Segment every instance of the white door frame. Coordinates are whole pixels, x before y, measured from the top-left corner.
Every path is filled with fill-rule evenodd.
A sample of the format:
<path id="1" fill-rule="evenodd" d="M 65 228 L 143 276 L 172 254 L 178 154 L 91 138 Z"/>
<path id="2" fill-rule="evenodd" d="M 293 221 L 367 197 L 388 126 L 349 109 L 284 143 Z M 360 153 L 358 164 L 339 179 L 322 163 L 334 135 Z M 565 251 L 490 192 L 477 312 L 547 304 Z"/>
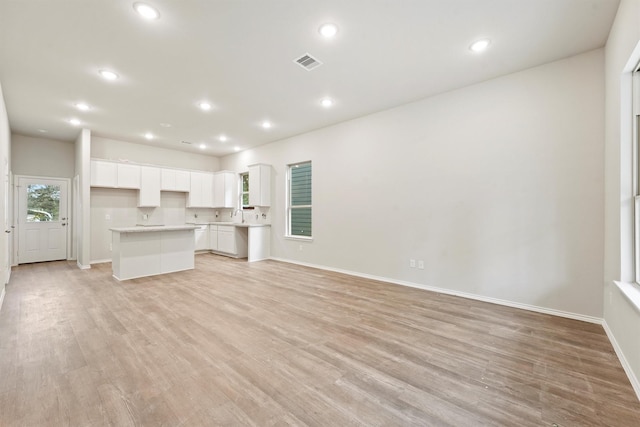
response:
<path id="1" fill-rule="evenodd" d="M 18 184 L 21 178 L 32 179 L 49 179 L 65 181 L 67 185 L 67 223 L 69 226 L 73 218 L 72 219 L 71 200 L 71 181 L 69 178 L 59 177 L 51 177 L 28 175 L 14 175 L 13 186 L 13 220 L 15 228 L 13 233 L 13 253 L 12 266 L 18 266 L 19 235 L 21 230 L 19 228 L 19 201 L 20 196 L 18 188 Z M 71 225 L 66 228 L 66 247 L 67 260 L 71 259 Z"/>

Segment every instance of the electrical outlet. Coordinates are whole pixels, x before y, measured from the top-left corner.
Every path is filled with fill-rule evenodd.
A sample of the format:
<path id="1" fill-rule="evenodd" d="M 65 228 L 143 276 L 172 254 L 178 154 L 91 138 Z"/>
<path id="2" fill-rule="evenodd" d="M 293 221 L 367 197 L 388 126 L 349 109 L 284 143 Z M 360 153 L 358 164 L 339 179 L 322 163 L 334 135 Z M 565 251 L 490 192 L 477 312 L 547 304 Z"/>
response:
<path id="1" fill-rule="evenodd" d="M 105 220 L 111 220 L 111 218 L 110 214 L 105 214 Z"/>
<path id="2" fill-rule="evenodd" d="M 416 263 L 415 259 L 411 259 L 410 258 L 409 263 L 410 268 L 414 268 L 416 267 Z"/>
<path id="3" fill-rule="evenodd" d="M 109 246 L 109 250 L 112 251 L 112 243 L 110 243 Z"/>
<path id="4" fill-rule="evenodd" d="M 303 251 L 303 245 L 299 245 L 299 251 Z"/>
<path id="5" fill-rule="evenodd" d="M 146 220 L 144 221 L 148 220 L 148 214 L 143 214 L 143 220 Z"/>
<path id="6" fill-rule="evenodd" d="M 420 269 L 424 269 L 424 262 L 423 260 L 419 260 L 418 263 L 418 268 Z"/>

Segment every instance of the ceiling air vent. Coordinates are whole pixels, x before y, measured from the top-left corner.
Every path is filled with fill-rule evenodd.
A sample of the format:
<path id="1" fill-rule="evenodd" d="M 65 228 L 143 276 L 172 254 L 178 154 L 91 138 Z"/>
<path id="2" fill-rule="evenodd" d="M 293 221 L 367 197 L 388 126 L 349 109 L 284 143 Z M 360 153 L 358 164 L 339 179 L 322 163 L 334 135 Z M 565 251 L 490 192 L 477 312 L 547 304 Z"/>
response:
<path id="1" fill-rule="evenodd" d="M 181 143 L 184 144 L 191 145 L 192 143 L 188 141 L 182 140 Z"/>
<path id="2" fill-rule="evenodd" d="M 323 64 L 319 60 L 313 57 L 308 53 L 307 53 L 294 60 L 295 64 L 296 63 L 305 69 L 309 71 Z"/>

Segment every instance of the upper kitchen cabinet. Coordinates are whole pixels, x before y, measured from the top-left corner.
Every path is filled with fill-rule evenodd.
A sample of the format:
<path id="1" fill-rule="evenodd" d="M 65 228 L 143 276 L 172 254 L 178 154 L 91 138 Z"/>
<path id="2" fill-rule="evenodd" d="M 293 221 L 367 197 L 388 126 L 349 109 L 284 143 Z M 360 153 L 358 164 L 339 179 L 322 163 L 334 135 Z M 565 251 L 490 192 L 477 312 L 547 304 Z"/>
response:
<path id="1" fill-rule="evenodd" d="M 248 166 L 249 172 L 249 206 L 257 206 L 268 207 L 271 203 L 271 165 L 261 164 L 257 164 Z"/>
<path id="2" fill-rule="evenodd" d="M 104 187 L 117 188 L 117 164 L 112 162 L 97 160 L 91 160 L 90 166 L 91 178 L 91 186 L 98 187 Z"/>
<path id="3" fill-rule="evenodd" d="M 191 175 L 189 171 L 162 168 L 161 173 L 161 190 L 166 191 L 189 192 L 190 190 Z"/>
<path id="4" fill-rule="evenodd" d="M 118 188 L 140 189 L 141 173 L 140 166 L 131 164 L 117 163 L 117 184 Z"/>
<path id="5" fill-rule="evenodd" d="M 126 163 L 118 163 L 100 160 L 91 160 L 91 186 L 96 187 L 117 188 L 136 189 L 140 189 L 140 166 Z"/>
<path id="6" fill-rule="evenodd" d="M 190 189 L 188 198 L 187 207 L 213 207 L 213 203 L 214 199 L 213 194 L 214 175 L 212 173 L 200 172 L 190 172 Z"/>
<path id="7" fill-rule="evenodd" d="M 161 202 L 160 190 L 161 174 L 160 168 L 147 166 L 140 166 L 140 187 L 138 203 L 138 207 L 156 207 L 160 206 Z"/>
<path id="8" fill-rule="evenodd" d="M 219 208 L 236 208 L 238 203 L 238 177 L 234 172 L 222 171 L 214 174 L 214 207 Z"/>

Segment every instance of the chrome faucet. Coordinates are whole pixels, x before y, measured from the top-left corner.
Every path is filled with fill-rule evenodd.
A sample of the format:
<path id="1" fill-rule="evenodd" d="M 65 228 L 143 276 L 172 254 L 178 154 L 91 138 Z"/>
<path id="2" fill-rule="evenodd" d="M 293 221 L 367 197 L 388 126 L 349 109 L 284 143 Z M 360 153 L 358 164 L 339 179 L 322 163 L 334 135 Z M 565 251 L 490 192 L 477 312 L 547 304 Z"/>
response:
<path id="1" fill-rule="evenodd" d="M 237 209 L 233 212 L 232 217 L 234 217 L 236 216 L 239 211 L 241 215 L 241 223 L 244 223 L 243 210 L 241 209 Z"/>

